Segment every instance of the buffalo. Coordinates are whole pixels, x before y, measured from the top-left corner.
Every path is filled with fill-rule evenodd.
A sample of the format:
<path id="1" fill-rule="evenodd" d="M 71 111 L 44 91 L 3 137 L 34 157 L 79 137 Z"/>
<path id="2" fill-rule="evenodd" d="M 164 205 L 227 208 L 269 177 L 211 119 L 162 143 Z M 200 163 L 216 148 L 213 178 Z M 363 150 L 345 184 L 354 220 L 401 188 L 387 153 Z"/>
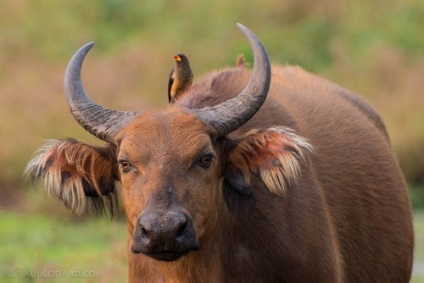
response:
<path id="1" fill-rule="evenodd" d="M 271 65 L 264 47 L 252 31 L 239 24 L 252 48 L 254 63 L 252 72 L 243 64 L 208 74 L 193 83 L 176 102 L 163 110 L 139 112 L 119 111 L 106 108 L 92 101 L 85 92 L 81 80 L 82 62 L 94 43 L 83 46 L 70 61 L 65 76 L 65 94 L 72 116 L 86 130 L 107 143 L 103 146 L 93 146 L 73 139 L 53 140 L 41 148 L 27 166 L 26 172 L 34 182 L 42 182 L 47 192 L 59 199 L 73 212 L 115 213 L 118 194 L 122 197 L 127 222 L 129 269 L 129 282 L 397 282 L 409 282 L 413 259 L 413 230 L 410 204 L 405 181 L 393 152 L 384 123 L 372 106 L 357 95 L 331 82 L 307 72 L 299 67 Z"/>

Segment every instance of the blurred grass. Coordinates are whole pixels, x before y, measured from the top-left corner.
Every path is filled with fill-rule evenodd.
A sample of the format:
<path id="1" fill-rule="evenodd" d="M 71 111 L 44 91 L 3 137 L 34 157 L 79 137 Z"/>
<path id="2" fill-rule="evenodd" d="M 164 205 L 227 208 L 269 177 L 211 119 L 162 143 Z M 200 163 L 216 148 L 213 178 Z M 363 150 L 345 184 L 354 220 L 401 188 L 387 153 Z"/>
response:
<path id="1" fill-rule="evenodd" d="M 2 246 L 0 250 L 0 282 L 60 282 L 121 282 L 128 277 L 127 271 L 128 267 L 126 248 L 126 227 L 124 222 L 116 221 L 112 222 L 108 219 L 95 219 L 91 218 L 76 220 L 69 217 L 60 219 L 47 215 L 26 215 L 18 213 L 2 212 L 0 216 L 0 221 L 2 228 L 0 239 Z"/>

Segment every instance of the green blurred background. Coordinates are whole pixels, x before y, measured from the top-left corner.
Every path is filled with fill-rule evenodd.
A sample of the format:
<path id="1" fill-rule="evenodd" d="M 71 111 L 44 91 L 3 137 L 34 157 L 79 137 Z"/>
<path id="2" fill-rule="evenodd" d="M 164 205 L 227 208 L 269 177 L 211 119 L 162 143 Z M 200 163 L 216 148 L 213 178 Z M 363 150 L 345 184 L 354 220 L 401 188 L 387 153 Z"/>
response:
<path id="1" fill-rule="evenodd" d="M 420 209 L 424 207 L 424 0 L 349 1 L 261 0 L 226 1 L 222 0 L 197 1 L 191 0 L 170 1 L 158 0 L 135 1 L 123 0 L 84 1 L 30 0 L 2 0 L 0 4 L 0 270 L 0 282 L 120 282 L 126 280 L 127 272 L 125 220 L 121 215 L 112 221 L 108 218 L 73 217 L 56 201 L 45 197 L 41 189 L 35 190 L 22 177 L 23 169 L 33 154 L 47 139 L 72 137 L 96 144 L 102 144 L 87 133 L 74 121 L 67 108 L 63 93 L 63 76 L 69 59 L 78 48 L 89 41 L 96 41 L 96 45 L 86 59 L 83 71 L 83 81 L 87 91 L 94 100 L 108 107 L 123 110 L 136 110 L 165 107 L 167 103 L 167 81 L 169 72 L 174 65 L 173 54 L 180 53 L 188 54 L 196 79 L 212 70 L 233 65 L 237 55 L 243 52 L 252 63 L 249 45 L 234 23 L 239 22 L 250 28 L 261 38 L 273 63 L 298 65 L 360 94 L 373 104 L 385 121 L 396 153 L 409 184 L 414 208 L 417 240 L 416 265 L 413 282 L 424 282 L 424 214 Z"/>

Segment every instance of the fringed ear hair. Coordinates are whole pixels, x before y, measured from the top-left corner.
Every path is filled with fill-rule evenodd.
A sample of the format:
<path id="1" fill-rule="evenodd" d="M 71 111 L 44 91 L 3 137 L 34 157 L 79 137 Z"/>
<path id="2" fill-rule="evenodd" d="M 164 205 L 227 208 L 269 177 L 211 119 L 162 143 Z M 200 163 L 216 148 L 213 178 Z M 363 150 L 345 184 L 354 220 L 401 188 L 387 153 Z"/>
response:
<path id="1" fill-rule="evenodd" d="M 312 145 L 304 138 L 298 135 L 292 130 L 286 127 L 275 127 L 264 130 L 252 130 L 241 137 L 230 154 L 230 164 L 238 167 L 246 179 L 247 183 L 251 182 L 249 176 L 251 172 L 259 176 L 270 191 L 280 196 L 283 196 L 287 188 L 296 186 L 301 176 L 301 170 L 302 164 L 308 164 L 308 157 L 314 150 Z"/>
<path id="2" fill-rule="evenodd" d="M 87 212 L 92 212 L 99 214 L 105 213 L 107 208 L 112 216 L 117 208 L 117 191 L 115 185 L 116 173 L 115 175 L 116 166 L 114 160 L 114 152 L 110 145 L 104 148 L 90 146 L 72 139 L 66 140 L 52 140 L 46 143 L 41 149 L 36 152 L 34 157 L 28 164 L 24 174 L 31 178 L 33 183 L 42 183 L 46 192 L 56 198 L 62 201 L 67 208 L 75 214 L 79 214 Z"/>

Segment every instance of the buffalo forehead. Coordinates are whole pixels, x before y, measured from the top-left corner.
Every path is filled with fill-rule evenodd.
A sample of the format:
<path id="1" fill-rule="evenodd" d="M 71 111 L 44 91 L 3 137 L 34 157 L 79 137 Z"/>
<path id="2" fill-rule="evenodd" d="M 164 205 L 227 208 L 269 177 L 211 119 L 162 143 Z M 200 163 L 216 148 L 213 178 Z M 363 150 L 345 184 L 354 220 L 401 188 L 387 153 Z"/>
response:
<path id="1" fill-rule="evenodd" d="M 161 111 L 163 112 L 149 113 L 137 117 L 132 123 L 125 128 L 118 138 L 120 147 L 120 152 L 127 155 L 137 152 L 144 152 L 148 151 L 149 155 L 154 154 L 156 150 L 162 155 L 169 151 L 174 155 L 188 155 L 195 154 L 199 151 L 204 151 L 209 149 L 211 144 L 210 136 L 212 133 L 210 128 L 194 116 L 183 111 Z"/>

